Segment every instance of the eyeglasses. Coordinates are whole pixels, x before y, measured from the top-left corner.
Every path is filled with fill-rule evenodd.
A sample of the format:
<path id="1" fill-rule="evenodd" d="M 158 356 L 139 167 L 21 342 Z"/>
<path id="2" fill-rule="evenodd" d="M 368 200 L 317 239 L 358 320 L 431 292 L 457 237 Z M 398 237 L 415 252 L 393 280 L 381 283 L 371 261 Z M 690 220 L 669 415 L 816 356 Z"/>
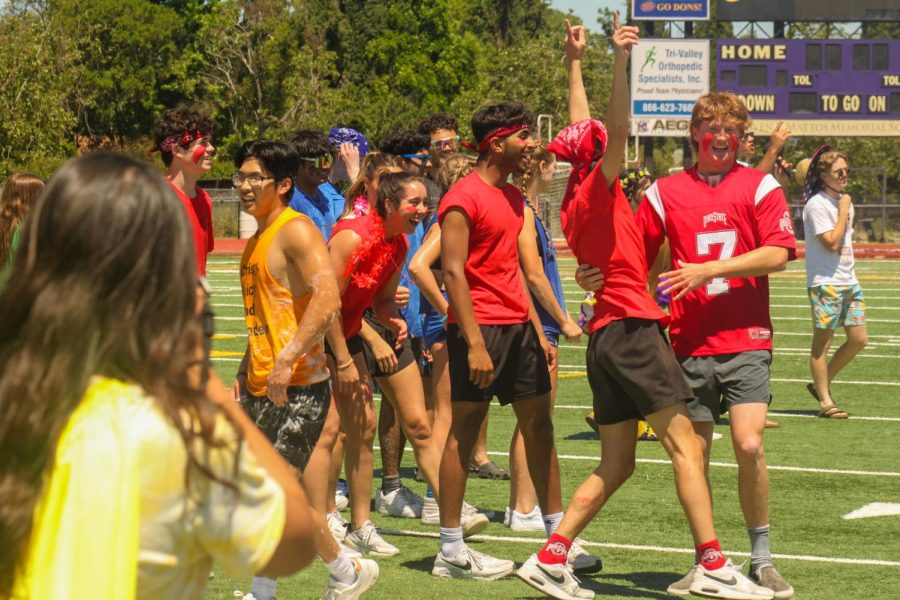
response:
<path id="1" fill-rule="evenodd" d="M 849 177 L 850 173 L 849 169 L 847 168 L 842 168 L 831 172 L 832 175 L 839 178 Z"/>
<path id="2" fill-rule="evenodd" d="M 426 163 L 431 160 L 432 156 L 431 154 L 402 154 L 401 157 L 408 159 L 418 159 L 422 164 Z"/>
<path id="3" fill-rule="evenodd" d="M 243 185 L 246 180 L 252 187 L 257 187 L 261 185 L 263 181 L 276 179 L 275 177 L 271 177 L 254 174 L 252 175 L 244 175 L 243 173 L 237 172 L 232 175 L 231 179 L 233 186 L 237 188 Z"/>
<path id="4" fill-rule="evenodd" d="M 458 147 L 460 139 L 460 135 L 456 135 L 431 141 L 431 147 L 436 149 L 443 150 L 456 150 Z"/>
<path id="5" fill-rule="evenodd" d="M 305 162 L 312 163 L 312 167 L 318 169 L 328 168 L 332 165 L 333 159 L 330 155 L 324 155 L 313 158 L 301 158 L 301 160 Z"/>

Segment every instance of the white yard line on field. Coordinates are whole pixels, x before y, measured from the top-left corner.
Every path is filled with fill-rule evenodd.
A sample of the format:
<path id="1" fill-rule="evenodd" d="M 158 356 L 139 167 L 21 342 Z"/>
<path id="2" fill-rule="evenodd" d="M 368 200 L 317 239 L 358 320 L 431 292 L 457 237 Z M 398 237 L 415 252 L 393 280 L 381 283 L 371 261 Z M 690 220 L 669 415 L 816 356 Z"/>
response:
<path id="1" fill-rule="evenodd" d="M 900 561 L 873 559 L 864 559 L 806 555 L 777 554 L 773 553 L 772 557 L 776 559 L 793 560 L 812 562 L 866 566 L 900 567 Z M 683 554 L 693 554 L 695 550 L 688 548 L 680 548 L 650 545 L 626 544 L 620 544 L 604 542 L 592 542 L 579 538 L 579 542 L 582 546 L 620 550 L 631 550 L 635 551 Z M 475 535 L 468 539 L 474 540 L 533 544 L 537 549 L 542 543 L 542 539 L 538 537 L 526 537 L 483 535 Z M 400 536 L 439 539 L 440 533 L 389 529 L 379 527 L 379 532 L 384 534 Z M 725 554 L 733 556 L 749 557 L 751 553 L 735 551 L 728 549 Z"/>

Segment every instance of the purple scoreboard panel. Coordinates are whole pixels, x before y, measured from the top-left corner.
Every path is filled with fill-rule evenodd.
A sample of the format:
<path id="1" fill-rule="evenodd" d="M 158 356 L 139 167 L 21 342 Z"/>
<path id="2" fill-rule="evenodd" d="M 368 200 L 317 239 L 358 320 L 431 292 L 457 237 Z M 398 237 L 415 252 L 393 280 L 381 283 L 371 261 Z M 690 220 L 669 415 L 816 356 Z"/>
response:
<path id="1" fill-rule="evenodd" d="M 779 121 L 785 121 L 795 135 L 816 136 L 900 136 L 900 40 L 772 40 L 726 39 L 717 41 L 716 84 L 718 91 L 730 90 L 741 96 L 753 117 L 756 130 L 765 132 Z"/>

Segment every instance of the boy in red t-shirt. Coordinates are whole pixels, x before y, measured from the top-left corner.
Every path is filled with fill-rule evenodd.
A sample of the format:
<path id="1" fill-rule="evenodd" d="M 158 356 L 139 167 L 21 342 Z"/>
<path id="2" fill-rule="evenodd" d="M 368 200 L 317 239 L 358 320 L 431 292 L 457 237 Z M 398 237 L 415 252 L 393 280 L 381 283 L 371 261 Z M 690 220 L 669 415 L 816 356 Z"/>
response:
<path id="1" fill-rule="evenodd" d="M 480 156 L 475 171 L 455 184 L 440 202 L 442 272 L 449 299 L 447 341 L 451 385 L 452 423 L 440 466 L 440 499 L 441 548 L 431 573 L 436 577 L 492 580 L 513 573 L 513 561 L 497 559 L 471 549 L 464 544 L 460 517 L 468 470 L 476 438 L 495 394 L 503 405 L 512 404 L 525 440 L 528 464 L 548 530 L 554 530 L 562 516 L 558 463 L 553 436 L 550 405 L 549 346 L 540 327 L 534 327 L 534 314 L 520 275 L 517 240 L 524 218 L 524 198 L 518 189 L 507 182 L 511 174 L 524 172 L 536 143 L 530 133 L 531 115 L 519 103 L 503 103 L 482 108 L 472 116 L 472 127 Z"/>
<path id="2" fill-rule="evenodd" d="M 197 180 L 212 169 L 211 161 L 215 151 L 211 138 L 215 123 L 211 118 L 185 107 L 179 107 L 168 111 L 156 121 L 154 128 L 155 151 L 159 152 L 166 167 L 165 178 L 181 202 L 191 225 L 199 276 L 205 276 L 207 255 L 214 248 L 214 238 L 212 222 L 212 202 L 208 193 L 197 186 Z"/>
<path id="3" fill-rule="evenodd" d="M 710 597 L 760 599 L 772 598 L 772 592 L 751 583 L 722 553 L 713 525 L 711 497 L 703 471 L 703 453 L 692 429 L 686 403 L 693 396 L 663 331 L 667 319 L 647 290 L 648 263 L 633 212 L 617 178 L 629 132 L 628 113 L 629 98 L 626 68 L 632 46 L 638 42 L 637 27 L 621 26 L 616 12 L 612 42 L 615 58 L 612 88 L 607 114 L 609 137 L 602 123 L 591 121 L 580 73 L 580 59 L 586 45 L 583 27 L 567 27 L 567 55 L 569 59 L 569 112 L 573 124 L 563 130 L 549 148 L 574 165 L 561 210 L 562 229 L 578 261 L 601 268 L 605 281 L 589 325 L 590 337 L 587 350 L 587 371 L 594 398 L 595 417 L 600 429 L 602 454 L 599 466 L 576 490 L 562 523 L 537 554 L 532 555 L 517 573 L 529 585 L 555 598 L 591 600 L 595 593 L 582 588 L 565 564 L 572 542 L 634 471 L 637 420 L 644 417 L 657 433 L 661 444 L 672 459 L 678 496 L 690 527 L 702 572 L 709 577 L 696 577 L 689 590 Z"/>

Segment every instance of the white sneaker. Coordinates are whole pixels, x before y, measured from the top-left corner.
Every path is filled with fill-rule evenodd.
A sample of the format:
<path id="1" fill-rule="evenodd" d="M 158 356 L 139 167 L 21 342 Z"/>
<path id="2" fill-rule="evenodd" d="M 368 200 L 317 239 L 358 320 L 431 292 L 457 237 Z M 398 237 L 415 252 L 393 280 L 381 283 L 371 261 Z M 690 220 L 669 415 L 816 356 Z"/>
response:
<path id="1" fill-rule="evenodd" d="M 567 559 L 567 565 L 572 572 L 577 574 L 586 573 L 595 573 L 602 570 L 602 562 L 600 558 L 591 554 L 579 544 L 580 539 L 576 538 L 571 544 Z"/>
<path id="2" fill-rule="evenodd" d="M 690 595 L 690 587 L 697 572 L 697 570 L 703 568 L 698 565 L 694 565 L 684 577 L 668 586 L 667 591 L 670 594 L 680 596 L 686 596 Z"/>
<path id="3" fill-rule="evenodd" d="M 495 516 L 495 512 L 487 509 L 482 509 L 470 504 L 464 500 L 463 503 L 462 511 L 461 511 L 463 515 L 476 513 L 484 515 L 489 521 Z"/>
<path id="4" fill-rule="evenodd" d="M 244 593 L 240 590 L 234 590 L 233 595 L 237 600 L 256 600 L 252 593 Z"/>
<path id="5" fill-rule="evenodd" d="M 538 561 L 537 554 L 533 554 L 528 559 L 517 571 L 517 575 L 530 586 L 547 595 L 562 600 L 592 600 L 595 595 L 593 591 L 581 588 L 579 581 L 564 564 L 546 565 Z"/>
<path id="6" fill-rule="evenodd" d="M 401 485 L 401 487 L 385 495 L 381 490 L 377 490 L 375 503 L 378 513 L 394 517 L 409 518 L 420 518 L 422 514 L 424 499 L 405 486 Z"/>
<path id="7" fill-rule="evenodd" d="M 545 527 L 540 507 L 536 506 L 530 513 L 521 513 L 513 509 L 509 508 L 509 517 L 507 521 L 509 529 L 517 532 L 536 531 L 545 532 Z"/>
<path id="8" fill-rule="evenodd" d="M 475 535 L 485 530 L 489 524 L 489 519 L 484 513 L 468 503 L 464 502 L 461 511 L 461 523 L 464 539 Z M 440 525 L 440 515 L 439 506 L 436 499 L 425 497 L 423 507 L 421 513 L 421 523 L 427 525 Z"/>
<path id="9" fill-rule="evenodd" d="M 349 505 L 349 501 L 348 497 L 340 493 L 335 493 L 335 503 L 337 511 L 342 511 L 346 509 Z"/>
<path id="10" fill-rule="evenodd" d="M 353 549 L 358 551 L 364 555 L 368 555 L 388 557 L 397 555 L 401 552 L 397 548 L 386 541 L 379 535 L 374 525 L 371 521 L 366 521 L 362 527 L 355 531 L 349 532 L 344 540 L 344 544 Z"/>
<path id="11" fill-rule="evenodd" d="M 472 579 L 485 581 L 496 580 L 512 573 L 515 568 L 514 562 L 510 560 L 498 559 L 466 547 L 460 554 L 454 557 L 445 557 L 441 552 L 437 555 L 432 571 L 432 575 L 439 578 Z"/>
<path id="12" fill-rule="evenodd" d="M 330 531 L 332 535 L 338 543 L 342 543 L 346 536 L 349 524 L 337 511 L 336 511 L 330 513 L 325 517 Z"/>
<path id="13" fill-rule="evenodd" d="M 741 572 L 740 568 L 728 560 L 724 566 L 715 570 L 707 570 L 701 567 L 697 571 L 689 589 L 690 593 L 696 595 L 733 600 L 771 600 L 775 597 L 773 591 L 755 584 Z"/>
<path id="14" fill-rule="evenodd" d="M 367 590 L 373 586 L 379 575 L 379 568 L 377 564 L 374 560 L 364 558 L 353 560 L 357 569 L 355 581 L 349 584 L 341 583 L 333 579 L 329 575 L 327 586 L 324 594 L 321 600 L 356 600 Z"/>

